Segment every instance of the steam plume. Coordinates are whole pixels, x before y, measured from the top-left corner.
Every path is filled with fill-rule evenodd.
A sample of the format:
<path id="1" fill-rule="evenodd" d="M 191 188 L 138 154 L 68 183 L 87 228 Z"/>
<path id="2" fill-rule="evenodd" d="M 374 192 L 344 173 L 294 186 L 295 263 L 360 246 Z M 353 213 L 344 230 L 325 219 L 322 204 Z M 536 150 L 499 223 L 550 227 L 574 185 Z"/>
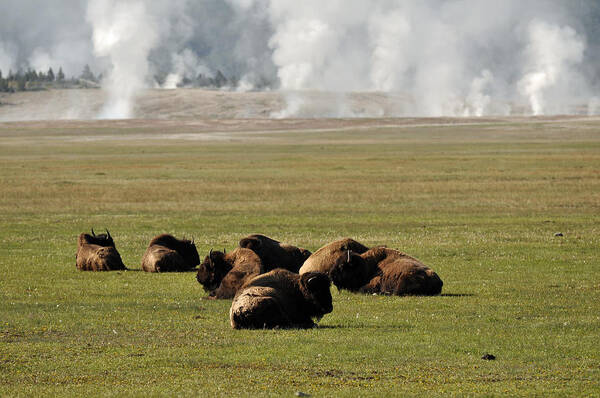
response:
<path id="1" fill-rule="evenodd" d="M 144 87 L 144 83 L 148 69 L 148 54 L 157 41 L 156 26 L 153 19 L 147 12 L 144 2 L 140 1 L 121 2 L 117 0 L 91 0 L 88 6 L 87 19 L 93 28 L 93 43 L 95 55 L 99 57 L 108 57 L 112 67 L 103 84 L 108 93 L 108 99 L 99 117 L 113 119 L 132 117 L 132 102 L 136 91 Z"/>
<path id="2" fill-rule="evenodd" d="M 102 83 L 108 97 L 100 117 L 132 117 L 136 91 L 146 87 L 174 87 L 185 78 L 194 78 L 201 74 L 213 77 L 218 69 L 238 82 L 238 90 L 270 89 L 283 91 L 288 106 L 272 115 L 279 117 L 304 116 L 478 116 L 494 114 L 544 114 L 573 112 L 576 105 L 588 106 L 587 112 L 594 114 L 599 107 L 600 66 L 600 3 L 596 0 L 420 0 L 302 0 L 72 0 L 68 2 L 41 2 L 37 0 L 6 2 L 0 15 L 0 68 L 6 77 L 8 70 L 62 68 L 68 76 L 78 76 L 86 64 L 106 77 Z M 393 107 L 378 102 L 359 108 L 350 103 L 356 92 L 372 92 L 379 98 L 392 98 Z M 329 96 L 316 106 L 314 92 L 327 92 Z"/>
<path id="3" fill-rule="evenodd" d="M 528 65 L 530 69 L 519 83 L 519 89 L 529 100 L 534 115 L 544 115 L 551 98 L 554 107 L 551 111 L 558 112 L 565 110 L 560 108 L 564 101 L 564 97 L 570 97 L 569 88 L 579 77 L 575 68 L 583 61 L 584 43 L 580 36 L 570 27 L 562 27 L 535 20 L 529 25 L 529 37 L 530 41 L 527 50 Z"/>

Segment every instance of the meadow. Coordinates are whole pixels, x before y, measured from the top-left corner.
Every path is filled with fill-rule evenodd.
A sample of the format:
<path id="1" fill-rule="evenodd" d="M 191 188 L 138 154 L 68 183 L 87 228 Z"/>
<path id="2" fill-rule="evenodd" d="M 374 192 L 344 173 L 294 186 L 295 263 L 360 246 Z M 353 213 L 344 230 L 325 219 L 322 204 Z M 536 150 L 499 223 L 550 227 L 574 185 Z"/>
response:
<path id="1" fill-rule="evenodd" d="M 221 120 L 194 123 L 185 121 L 57 122 L 0 123 L 0 396 L 292 396 L 299 391 L 315 397 L 394 396 L 600 396 L 600 119 L 588 118 L 504 118 L 483 120 L 437 119 L 290 121 Z M 334 309 L 312 330 L 232 330 L 228 322 L 229 300 L 209 301 L 193 273 L 149 274 L 140 271 L 140 259 L 150 239 L 159 232 L 194 238 L 202 259 L 211 248 L 232 250 L 246 234 L 259 233 L 312 250 L 346 235 L 368 245 L 386 245 L 409 253 L 433 268 L 444 281 L 443 295 L 433 297 L 394 297 L 362 295 L 332 289 Z M 97 233 L 108 227 L 129 271 L 104 273 L 80 272 L 75 269 L 76 237 L 93 227 Z M 496 360 L 482 360 L 485 353 L 494 354 Z"/>

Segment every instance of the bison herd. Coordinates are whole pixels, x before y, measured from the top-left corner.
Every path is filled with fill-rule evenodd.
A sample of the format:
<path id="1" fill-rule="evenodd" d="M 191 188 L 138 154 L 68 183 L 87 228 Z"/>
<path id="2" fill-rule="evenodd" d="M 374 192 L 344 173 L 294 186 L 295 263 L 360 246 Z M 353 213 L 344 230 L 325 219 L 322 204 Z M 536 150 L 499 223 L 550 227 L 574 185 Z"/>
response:
<path id="1" fill-rule="evenodd" d="M 141 269 L 147 272 L 172 272 L 197 271 L 196 278 L 212 299 L 233 299 L 230 311 L 230 323 L 233 328 L 307 328 L 315 326 L 313 319 L 319 319 L 333 310 L 330 288 L 331 282 L 339 289 L 363 293 L 393 295 L 436 295 L 441 293 L 443 282 L 433 270 L 416 259 L 402 252 L 382 246 L 369 248 L 350 238 L 346 238 L 327 244 L 313 253 L 308 250 L 279 242 L 264 235 L 254 234 L 241 239 L 237 248 L 229 252 L 211 250 L 201 263 L 193 240 L 178 239 L 166 233 L 152 239 L 142 258 Z M 83 233 L 79 236 L 76 258 L 77 269 L 84 271 L 126 270 L 110 233 L 96 235 L 92 228 L 91 235 Z"/>

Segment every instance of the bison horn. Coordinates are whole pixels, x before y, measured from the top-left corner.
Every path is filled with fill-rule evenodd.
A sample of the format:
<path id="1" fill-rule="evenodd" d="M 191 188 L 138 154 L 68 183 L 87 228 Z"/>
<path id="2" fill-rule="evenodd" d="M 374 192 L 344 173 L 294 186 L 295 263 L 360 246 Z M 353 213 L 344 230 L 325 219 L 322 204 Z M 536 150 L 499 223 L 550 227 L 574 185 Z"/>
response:
<path id="1" fill-rule="evenodd" d="M 96 237 L 94 236 L 96 236 L 94 232 L 93 227 L 91 230 L 92 236 Z"/>
<path id="2" fill-rule="evenodd" d="M 351 252 L 349 249 L 347 252 L 347 262 L 350 263 L 351 257 Z"/>
<path id="3" fill-rule="evenodd" d="M 226 250 L 227 249 L 223 248 L 223 254 L 226 254 Z"/>
<path id="4" fill-rule="evenodd" d="M 107 235 L 108 238 L 111 239 L 112 239 L 112 238 L 108 229 L 106 229 Z"/>
<path id="5" fill-rule="evenodd" d="M 311 276 L 306 282 L 306 286 L 307 286 L 309 290 L 313 290 L 313 291 L 318 289 L 320 285 L 319 282 L 319 278 L 316 276 Z"/>
<path id="6" fill-rule="evenodd" d="M 191 243 L 194 244 L 195 243 L 195 239 L 193 236 L 192 239 Z"/>

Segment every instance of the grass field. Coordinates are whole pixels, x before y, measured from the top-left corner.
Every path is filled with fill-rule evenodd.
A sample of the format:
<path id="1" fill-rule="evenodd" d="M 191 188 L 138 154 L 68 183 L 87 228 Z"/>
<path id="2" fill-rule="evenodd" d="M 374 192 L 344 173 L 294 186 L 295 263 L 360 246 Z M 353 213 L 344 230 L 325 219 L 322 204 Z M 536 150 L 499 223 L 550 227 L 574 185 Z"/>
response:
<path id="1" fill-rule="evenodd" d="M 130 121 L 0 124 L 0 396 L 293 396 L 298 390 L 313 396 L 533 395 L 600 396 L 600 119 L 556 119 L 328 121 L 215 121 L 203 123 Z M 313 330 L 238 331 L 230 329 L 228 315 L 230 301 L 209 301 L 192 274 L 147 274 L 137 270 L 148 240 L 162 232 L 194 237 L 202 258 L 211 247 L 233 249 L 242 235 L 260 233 L 313 250 L 334 239 L 350 236 L 368 245 L 383 244 L 406 251 L 432 267 L 444 281 L 443 295 L 435 297 L 399 297 L 365 296 L 333 290 L 334 310 Z M 108 227 L 130 272 L 80 273 L 75 268 L 76 236 L 92 227 L 97 231 Z M 496 361 L 481 360 L 484 353 L 496 355 Z"/>

